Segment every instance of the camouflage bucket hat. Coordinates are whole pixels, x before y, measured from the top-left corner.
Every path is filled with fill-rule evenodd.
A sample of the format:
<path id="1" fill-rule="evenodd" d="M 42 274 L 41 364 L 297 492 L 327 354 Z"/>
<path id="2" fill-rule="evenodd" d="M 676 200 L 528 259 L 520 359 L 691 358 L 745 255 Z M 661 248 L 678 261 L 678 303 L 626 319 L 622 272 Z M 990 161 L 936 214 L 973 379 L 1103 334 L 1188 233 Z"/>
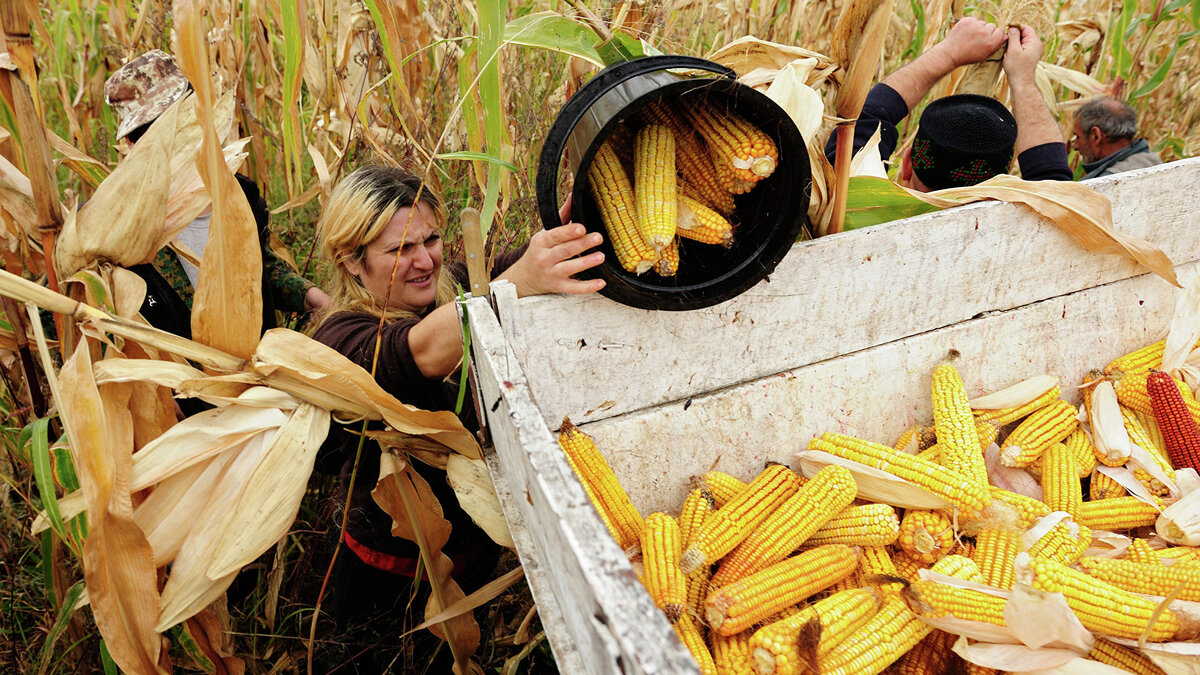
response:
<path id="1" fill-rule="evenodd" d="M 133 59 L 119 69 L 105 82 L 105 101 L 114 108 L 119 118 L 116 139 L 122 138 L 137 128 L 154 121 L 174 103 L 186 94 L 191 86 L 171 56 L 160 50 L 152 50 Z"/>

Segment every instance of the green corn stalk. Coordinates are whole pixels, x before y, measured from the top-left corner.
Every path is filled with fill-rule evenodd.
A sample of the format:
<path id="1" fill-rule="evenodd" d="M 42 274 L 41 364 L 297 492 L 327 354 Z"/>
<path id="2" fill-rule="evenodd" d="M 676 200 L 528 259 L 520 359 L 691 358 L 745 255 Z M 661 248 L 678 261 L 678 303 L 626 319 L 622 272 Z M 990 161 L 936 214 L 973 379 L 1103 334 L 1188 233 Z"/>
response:
<path id="1" fill-rule="evenodd" d="M 305 46 L 301 18 L 306 7 L 303 2 L 280 2 L 284 43 L 283 113 L 282 117 L 283 135 L 283 145 L 288 193 L 289 197 L 295 197 L 301 190 L 301 182 L 304 145 L 300 133 L 300 94 Z"/>

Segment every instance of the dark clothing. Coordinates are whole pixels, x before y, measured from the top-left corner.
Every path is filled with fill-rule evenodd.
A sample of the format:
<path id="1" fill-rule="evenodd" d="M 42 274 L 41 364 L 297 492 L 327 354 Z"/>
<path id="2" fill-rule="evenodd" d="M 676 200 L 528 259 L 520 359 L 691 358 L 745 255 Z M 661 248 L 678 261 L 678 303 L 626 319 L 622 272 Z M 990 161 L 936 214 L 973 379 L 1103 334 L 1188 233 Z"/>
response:
<path id="1" fill-rule="evenodd" d="M 1085 162 L 1082 166 L 1085 172 L 1080 180 L 1115 174 L 1120 172 L 1162 164 L 1161 158 L 1150 150 L 1148 143 L 1145 139 L 1138 139 L 1128 146 L 1094 162 Z"/>
<path id="2" fill-rule="evenodd" d="M 869 92 L 855 127 L 853 147 L 854 152 L 865 146 L 878 127 L 880 131 L 879 151 L 883 160 L 890 158 L 899 142 L 897 126 L 910 112 L 902 96 L 888 85 L 879 82 Z M 1072 180 L 1073 175 L 1067 163 L 1066 143 L 1052 142 L 1030 148 L 1021 153 L 1017 158 L 1023 180 Z M 836 150 L 836 134 L 831 134 L 825 149 L 826 156 L 832 163 Z"/>
<path id="3" fill-rule="evenodd" d="M 408 344 L 409 331 L 420 319 L 406 318 L 384 324 L 375 380 L 389 393 L 405 403 L 430 411 L 454 410 L 457 401 L 459 379 L 457 375 L 443 380 L 426 378 L 419 370 Z M 380 450 L 376 443 L 368 441 L 364 444 L 353 492 L 349 500 L 348 534 L 357 542 L 374 551 L 393 556 L 416 559 L 419 550 L 415 543 L 391 535 L 392 518 L 380 509 L 369 494 L 378 477 Z M 499 550 L 459 506 L 457 498 L 446 480 L 444 471 L 416 462 L 413 466 L 429 483 L 454 531 L 443 551 L 458 563 L 467 561 L 466 577 L 476 573 L 489 573 L 493 570 L 482 563 L 490 560 L 493 565 Z M 363 312 L 338 312 L 326 319 L 315 331 L 313 338 L 333 348 L 367 371 L 371 368 L 380 318 Z M 359 438 L 344 427 L 334 426 L 317 456 L 317 469 L 329 473 L 340 472 L 342 486 L 348 484 Z M 459 416 L 465 426 L 474 432 L 479 426 L 469 395 Z M 520 249 L 497 257 L 493 274 L 499 274 L 509 267 L 525 250 Z M 453 262 L 442 269 L 465 287 L 467 283 L 465 265 Z M 343 554 L 356 555 L 348 549 Z"/>

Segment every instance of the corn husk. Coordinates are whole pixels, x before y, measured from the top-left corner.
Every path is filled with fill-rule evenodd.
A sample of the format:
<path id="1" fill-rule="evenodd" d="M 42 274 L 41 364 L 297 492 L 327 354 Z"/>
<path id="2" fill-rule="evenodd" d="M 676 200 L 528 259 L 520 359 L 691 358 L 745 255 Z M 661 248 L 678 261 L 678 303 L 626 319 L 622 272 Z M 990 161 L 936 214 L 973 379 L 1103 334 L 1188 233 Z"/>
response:
<path id="1" fill-rule="evenodd" d="M 448 455 L 446 466 L 447 480 L 457 497 L 459 504 L 478 526 L 496 543 L 511 549 L 515 547 L 486 465 L 483 460 L 469 459 L 457 454 Z"/>
<path id="2" fill-rule="evenodd" d="M 1162 370 L 1176 376 L 1179 370 L 1184 367 L 1200 338 L 1200 273 L 1193 272 L 1188 278 L 1182 291 L 1177 293 L 1176 304 L 1165 343 L 1162 364 Z"/>
<path id="3" fill-rule="evenodd" d="M 1001 451 L 999 446 L 993 442 L 984 452 L 985 464 L 990 482 L 994 486 L 1019 494 L 1041 500 L 1043 497 L 1043 492 L 1040 484 L 1027 470 L 1006 466 L 1001 460 Z"/>
<path id="4" fill-rule="evenodd" d="M 1096 385 L 1091 397 L 1090 420 L 1093 444 L 1097 451 L 1107 457 L 1111 463 L 1119 463 L 1127 460 L 1132 452 L 1132 444 L 1126 431 L 1113 384 L 1108 381 L 1103 381 Z"/>
<path id="5" fill-rule="evenodd" d="M 1173 544 L 1183 546 L 1200 546 L 1200 488 L 1196 484 L 1200 482 L 1194 469 L 1183 469 L 1175 472 L 1182 497 L 1177 502 L 1165 508 L 1155 524 L 1155 529 L 1162 538 Z"/>
<path id="6" fill-rule="evenodd" d="M 796 454 L 796 460 L 804 476 L 811 477 L 828 464 L 842 466 L 851 471 L 858 489 L 857 496 L 861 499 L 889 504 L 897 507 L 930 510 L 945 509 L 952 507 L 949 502 L 921 487 L 899 477 L 867 465 L 817 450 L 804 450 Z"/>
<path id="7" fill-rule="evenodd" d="M 864 146 L 854 153 L 850 165 L 850 176 L 869 176 L 887 179 L 887 171 L 878 149 L 881 138 L 881 129 L 878 125 L 875 131 Z"/>
<path id="8" fill-rule="evenodd" d="M 135 520 L 145 533 L 152 549 L 156 567 L 161 567 L 173 561 L 196 523 L 196 516 L 206 505 L 232 454 L 222 453 L 212 458 L 189 467 L 168 477 L 159 483 L 135 510 Z"/>
<path id="9" fill-rule="evenodd" d="M 764 93 L 786 111 L 807 143 L 814 143 L 823 122 L 824 105 L 819 93 L 807 84 L 808 77 L 817 64 L 817 58 L 806 58 L 793 61 L 778 70 Z"/>
<path id="10" fill-rule="evenodd" d="M 797 59 L 813 58 L 817 60 L 817 69 L 824 70 L 834 64 L 834 60 L 823 54 L 799 47 L 766 41 L 748 35 L 731 42 L 710 53 L 706 58 L 729 68 L 741 75 L 747 74 L 758 68 L 778 71 Z M 812 85 L 816 83 L 811 81 L 806 83 Z"/>
<path id="11" fill-rule="evenodd" d="M 1000 410 L 1019 407 L 1035 400 L 1058 385 L 1058 379 L 1050 374 L 1031 377 L 998 391 L 970 400 L 970 407 L 974 410 Z"/>

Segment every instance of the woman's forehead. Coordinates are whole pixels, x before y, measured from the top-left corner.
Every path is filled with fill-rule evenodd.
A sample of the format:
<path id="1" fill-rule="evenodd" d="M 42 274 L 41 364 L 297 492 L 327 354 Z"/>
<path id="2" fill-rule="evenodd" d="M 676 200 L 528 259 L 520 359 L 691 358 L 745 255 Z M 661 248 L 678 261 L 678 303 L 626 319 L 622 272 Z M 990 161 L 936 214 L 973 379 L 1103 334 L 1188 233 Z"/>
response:
<path id="1" fill-rule="evenodd" d="M 440 231 L 438 220 L 434 212 L 427 204 L 421 203 L 417 208 L 403 207 L 395 212 L 379 238 L 381 240 L 395 241 L 403 239 L 407 242 L 412 242 L 424 240 L 432 234 Z"/>

